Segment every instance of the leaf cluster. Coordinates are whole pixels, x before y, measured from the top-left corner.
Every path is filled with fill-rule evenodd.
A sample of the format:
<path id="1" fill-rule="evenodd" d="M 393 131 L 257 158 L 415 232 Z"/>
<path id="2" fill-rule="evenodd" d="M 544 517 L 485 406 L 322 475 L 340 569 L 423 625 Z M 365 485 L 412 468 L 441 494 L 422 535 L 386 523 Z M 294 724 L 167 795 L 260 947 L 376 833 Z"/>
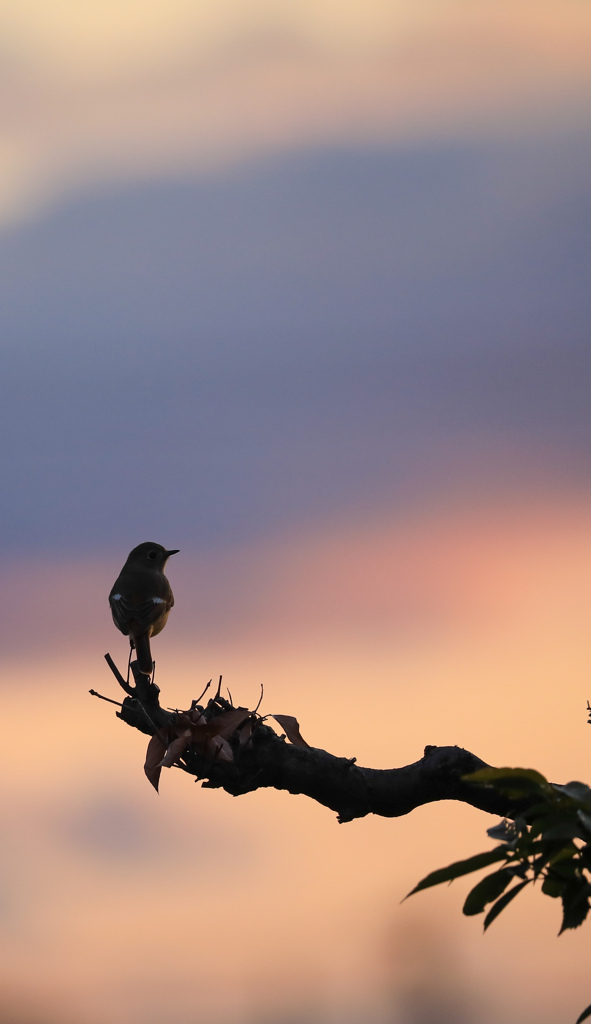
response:
<path id="1" fill-rule="evenodd" d="M 539 884 L 544 895 L 561 900 L 562 914 L 560 933 L 580 926 L 589 913 L 591 892 L 591 788 L 580 782 L 571 782 L 566 785 L 553 784 L 537 771 L 517 768 L 486 768 L 463 777 L 467 783 L 490 788 L 509 799 L 514 806 L 508 817 L 487 832 L 489 836 L 501 842 L 493 849 L 433 872 L 424 878 L 408 895 L 494 864 L 501 865 L 476 884 L 466 898 L 462 913 L 471 916 L 487 911 L 484 921 L 485 930 L 519 893 L 530 884 Z"/>
<path id="2" fill-rule="evenodd" d="M 191 748 L 207 761 L 233 763 L 243 750 L 251 747 L 256 727 L 265 720 L 254 711 L 240 707 L 236 708 L 217 693 L 207 704 L 205 708 L 194 702 L 187 711 L 176 711 L 167 725 L 157 729 L 149 740 L 144 767 L 145 775 L 158 792 L 161 768 L 174 766 L 185 767 L 187 754 Z M 271 715 L 283 728 L 291 743 L 298 746 L 308 747 L 299 730 L 299 725 L 295 717 L 286 715 Z"/>

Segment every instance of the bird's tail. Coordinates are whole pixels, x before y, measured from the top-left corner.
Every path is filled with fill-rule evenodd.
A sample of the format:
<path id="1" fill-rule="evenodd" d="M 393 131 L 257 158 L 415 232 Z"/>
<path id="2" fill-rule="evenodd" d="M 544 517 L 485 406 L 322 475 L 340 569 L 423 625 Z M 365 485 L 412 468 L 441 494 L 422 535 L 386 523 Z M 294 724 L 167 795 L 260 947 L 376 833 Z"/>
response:
<path id="1" fill-rule="evenodd" d="M 146 634 L 133 636 L 133 640 L 137 656 L 138 667 L 142 673 L 151 677 L 153 669 L 153 665 L 149 638 Z"/>

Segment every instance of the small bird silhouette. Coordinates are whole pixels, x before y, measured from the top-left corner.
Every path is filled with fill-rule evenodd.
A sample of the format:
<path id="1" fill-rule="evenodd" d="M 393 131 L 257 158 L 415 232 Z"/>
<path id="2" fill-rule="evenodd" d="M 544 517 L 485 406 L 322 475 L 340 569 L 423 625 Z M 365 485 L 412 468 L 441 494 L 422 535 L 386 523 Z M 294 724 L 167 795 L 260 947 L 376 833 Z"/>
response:
<path id="1" fill-rule="evenodd" d="M 129 636 L 131 648 L 136 650 L 139 670 L 145 675 L 152 676 L 153 665 L 149 638 L 160 633 L 166 624 L 170 610 L 174 604 L 173 593 L 164 572 L 167 559 L 180 549 L 168 550 L 158 544 L 146 542 L 134 548 L 129 555 L 109 595 L 109 602 L 114 623 L 123 634 Z"/>

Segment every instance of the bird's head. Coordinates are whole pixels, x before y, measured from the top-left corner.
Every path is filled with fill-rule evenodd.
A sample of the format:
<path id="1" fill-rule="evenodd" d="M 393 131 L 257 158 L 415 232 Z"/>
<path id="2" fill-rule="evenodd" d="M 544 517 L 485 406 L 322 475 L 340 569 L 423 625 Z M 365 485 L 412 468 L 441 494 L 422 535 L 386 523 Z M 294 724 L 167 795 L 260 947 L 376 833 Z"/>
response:
<path id="1" fill-rule="evenodd" d="M 144 568 L 158 569 L 163 570 L 168 558 L 173 554 L 178 553 L 178 549 L 167 550 L 161 545 L 150 542 L 144 542 L 133 549 L 128 556 L 126 564 Z"/>

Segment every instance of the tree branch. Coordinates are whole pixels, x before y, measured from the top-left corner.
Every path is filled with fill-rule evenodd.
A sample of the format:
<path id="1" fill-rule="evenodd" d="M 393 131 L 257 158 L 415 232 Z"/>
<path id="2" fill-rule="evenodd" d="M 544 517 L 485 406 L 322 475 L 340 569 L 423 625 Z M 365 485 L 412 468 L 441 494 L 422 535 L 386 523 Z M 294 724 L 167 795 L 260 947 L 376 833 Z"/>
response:
<path id="1" fill-rule="evenodd" d="M 465 782 L 462 777 L 489 765 L 473 754 L 457 746 L 426 746 L 421 759 L 410 765 L 382 770 L 358 766 L 353 759 L 338 757 L 322 749 L 309 747 L 296 731 L 292 742 L 279 735 L 255 712 L 235 708 L 217 693 L 203 708 L 195 704 L 188 712 L 166 711 L 159 704 L 159 688 L 138 671 L 136 662 L 130 663 L 135 685 L 129 685 L 107 654 L 106 659 L 118 682 L 127 694 L 117 716 L 130 726 L 150 736 L 155 736 L 168 756 L 166 763 L 175 765 L 201 781 L 204 788 L 221 788 L 234 797 L 266 787 L 307 796 L 336 812 L 341 823 L 372 813 L 389 817 L 404 815 L 420 805 L 445 799 L 458 800 L 495 815 L 510 817 L 516 804 L 490 788 Z M 148 776 L 156 787 L 159 770 L 155 782 L 145 766 Z"/>

